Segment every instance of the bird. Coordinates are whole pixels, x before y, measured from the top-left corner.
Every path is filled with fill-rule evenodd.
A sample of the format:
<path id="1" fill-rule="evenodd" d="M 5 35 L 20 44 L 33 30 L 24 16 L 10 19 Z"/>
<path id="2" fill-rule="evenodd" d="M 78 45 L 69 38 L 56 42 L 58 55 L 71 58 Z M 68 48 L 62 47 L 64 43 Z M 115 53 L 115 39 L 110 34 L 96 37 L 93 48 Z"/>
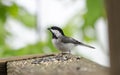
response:
<path id="1" fill-rule="evenodd" d="M 95 47 L 88 45 L 78 41 L 78 40 L 75 39 L 71 37 L 66 36 L 61 28 L 57 26 L 52 26 L 48 28 L 47 29 L 51 32 L 52 36 L 52 42 L 55 47 L 63 53 L 67 53 L 67 52 L 71 53 L 72 48 L 73 48 L 79 45 L 81 46 L 85 46 L 90 48 L 95 49 Z"/>

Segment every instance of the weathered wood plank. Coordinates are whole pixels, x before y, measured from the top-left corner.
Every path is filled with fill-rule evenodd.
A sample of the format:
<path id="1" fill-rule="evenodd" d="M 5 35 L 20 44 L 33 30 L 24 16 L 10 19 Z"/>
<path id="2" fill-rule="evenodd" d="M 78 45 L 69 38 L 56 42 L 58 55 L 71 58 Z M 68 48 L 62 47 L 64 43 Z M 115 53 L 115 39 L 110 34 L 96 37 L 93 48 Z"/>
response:
<path id="1" fill-rule="evenodd" d="M 6 58 L 0 58 L 0 75 L 7 75 L 7 63 L 11 61 L 16 61 L 21 60 L 32 59 L 40 57 L 52 56 L 54 54 L 49 54 L 51 55 L 30 55 L 22 56 L 18 56 Z"/>
<path id="2" fill-rule="evenodd" d="M 0 75 L 7 75 L 7 70 L 6 63 L 4 62 L 0 62 Z"/>
<path id="3" fill-rule="evenodd" d="M 98 64 L 89 60 L 84 58 L 80 58 L 76 56 L 67 54 L 66 54 L 62 56 L 60 55 L 56 55 L 52 54 L 54 55 L 41 56 L 36 58 L 36 57 L 28 59 L 20 60 L 15 60 L 14 62 L 14 60 L 7 62 L 7 69 L 8 75 L 109 75 L 109 69 Z"/>

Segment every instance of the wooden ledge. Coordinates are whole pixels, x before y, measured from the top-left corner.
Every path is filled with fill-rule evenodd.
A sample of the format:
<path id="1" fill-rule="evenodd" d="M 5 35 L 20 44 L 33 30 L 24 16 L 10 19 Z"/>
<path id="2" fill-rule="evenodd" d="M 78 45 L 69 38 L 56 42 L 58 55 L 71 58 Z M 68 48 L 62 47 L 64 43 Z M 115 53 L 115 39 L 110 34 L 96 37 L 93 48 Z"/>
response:
<path id="1" fill-rule="evenodd" d="M 100 65 L 85 58 L 80 58 L 80 57 L 69 54 L 65 54 L 61 56 L 62 55 L 56 54 L 52 54 L 48 55 L 30 55 L 26 56 L 14 57 L 2 59 L 0 59 L 0 75 L 1 75 L 2 72 L 2 75 L 109 75 L 109 68 L 104 67 Z"/>

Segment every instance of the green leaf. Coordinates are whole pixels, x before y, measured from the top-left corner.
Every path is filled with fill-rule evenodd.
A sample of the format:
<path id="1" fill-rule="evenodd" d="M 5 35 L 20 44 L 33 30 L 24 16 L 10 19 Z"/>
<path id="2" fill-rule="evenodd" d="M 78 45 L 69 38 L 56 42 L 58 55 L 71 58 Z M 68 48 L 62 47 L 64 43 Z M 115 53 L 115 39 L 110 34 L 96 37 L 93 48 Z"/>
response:
<path id="1" fill-rule="evenodd" d="M 3 24 L 4 24 L 1 20 L 0 23 L 0 46 L 4 46 L 5 43 L 6 31 L 4 28 Z"/>
<path id="2" fill-rule="evenodd" d="M 23 23 L 24 25 L 25 23 L 25 26 L 29 27 L 33 27 L 32 28 L 36 26 L 36 17 L 33 15 L 32 15 L 23 9 L 21 9 L 18 15 L 17 19 Z"/>
<path id="3" fill-rule="evenodd" d="M 19 6 L 17 4 L 13 3 L 12 5 L 7 8 L 7 10 L 10 16 L 15 17 L 18 15 L 19 10 Z"/>
<path id="4" fill-rule="evenodd" d="M 7 14 L 6 8 L 8 7 L 4 5 L 0 2 L 0 20 L 3 22 L 5 22 L 7 17 L 6 13 Z"/>
<path id="5" fill-rule="evenodd" d="M 93 28 L 94 26 L 94 25 L 97 19 L 101 16 L 102 16 L 104 7 L 103 2 L 103 0 L 87 0 L 86 5 L 87 3 L 87 10 L 86 15 L 85 13 L 83 17 L 85 22 L 85 24 L 84 22 L 83 28 L 87 28 L 85 27 L 91 25 Z"/>
<path id="6" fill-rule="evenodd" d="M 96 21 L 101 17 L 103 17 L 105 14 L 104 1 L 102 0 L 87 0 L 86 4 L 87 10 L 87 12 L 83 15 L 84 23 L 82 27 L 81 26 L 82 34 L 84 34 L 83 37 L 84 40 L 89 41 L 93 39 L 94 40 L 97 38 L 95 37 L 94 39 L 89 37 L 89 35 L 88 37 L 86 33 L 85 32 L 86 28 L 90 27 L 90 28 L 94 29 Z M 94 30 L 94 34 L 96 31 L 97 30 Z"/>

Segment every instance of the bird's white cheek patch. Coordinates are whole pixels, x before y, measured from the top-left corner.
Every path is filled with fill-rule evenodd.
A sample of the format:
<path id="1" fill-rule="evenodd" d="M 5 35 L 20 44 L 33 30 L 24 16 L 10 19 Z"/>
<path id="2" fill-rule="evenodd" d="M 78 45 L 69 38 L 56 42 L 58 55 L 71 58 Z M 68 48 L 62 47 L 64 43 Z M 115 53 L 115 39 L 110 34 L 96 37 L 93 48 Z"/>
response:
<path id="1" fill-rule="evenodd" d="M 57 30 L 51 30 L 57 37 L 63 35 Z"/>

